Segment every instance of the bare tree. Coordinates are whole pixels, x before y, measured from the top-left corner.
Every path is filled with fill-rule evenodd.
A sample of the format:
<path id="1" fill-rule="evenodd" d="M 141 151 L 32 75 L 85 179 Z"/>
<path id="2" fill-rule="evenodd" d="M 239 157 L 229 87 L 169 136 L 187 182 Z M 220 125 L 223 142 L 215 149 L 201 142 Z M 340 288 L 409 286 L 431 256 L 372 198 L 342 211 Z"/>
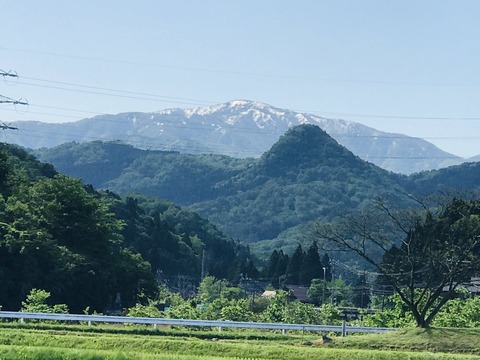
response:
<path id="1" fill-rule="evenodd" d="M 352 251 L 369 263 L 378 272 L 380 282 L 391 285 L 413 316 L 418 327 L 428 328 L 432 320 L 446 302 L 453 297 L 458 286 L 469 280 L 472 275 L 480 269 L 480 201 L 452 198 L 430 206 L 417 202 L 420 206 L 413 210 L 394 211 L 392 207 L 380 202 L 372 209 L 347 215 L 337 224 L 316 224 L 316 236 L 324 241 L 331 249 Z"/>

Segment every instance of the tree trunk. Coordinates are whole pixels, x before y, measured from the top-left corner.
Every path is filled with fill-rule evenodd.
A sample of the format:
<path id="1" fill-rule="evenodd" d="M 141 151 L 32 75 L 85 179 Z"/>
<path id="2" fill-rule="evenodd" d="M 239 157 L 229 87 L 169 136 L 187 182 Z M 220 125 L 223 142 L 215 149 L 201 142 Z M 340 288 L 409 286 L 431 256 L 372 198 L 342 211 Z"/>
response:
<path id="1" fill-rule="evenodd" d="M 416 327 L 425 329 L 429 328 L 430 321 L 427 321 L 426 317 L 421 314 L 416 307 L 410 304 L 409 305 L 410 310 L 414 317 L 416 323 Z"/>

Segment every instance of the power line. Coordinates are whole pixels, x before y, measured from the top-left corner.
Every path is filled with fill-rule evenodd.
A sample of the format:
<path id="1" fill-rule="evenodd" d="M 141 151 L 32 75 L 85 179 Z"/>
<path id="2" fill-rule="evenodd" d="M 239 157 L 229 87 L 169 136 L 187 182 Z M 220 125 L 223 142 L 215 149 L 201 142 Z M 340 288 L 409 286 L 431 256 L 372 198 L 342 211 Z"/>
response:
<path id="1" fill-rule="evenodd" d="M 476 121 L 480 120 L 480 117 L 439 117 L 417 116 L 411 116 L 413 115 L 407 116 L 393 115 L 371 114 L 348 113 L 332 112 L 327 112 L 319 110 L 298 110 L 298 109 L 294 111 L 314 114 L 327 115 L 342 116 L 353 117 L 374 118 L 397 119 L 425 120 L 471 120 Z"/>
<path id="2" fill-rule="evenodd" d="M 129 94 L 146 96 L 156 98 L 160 98 L 168 100 L 177 100 L 197 102 L 203 104 L 207 103 L 212 104 L 219 103 L 212 101 L 204 100 L 187 98 L 161 95 L 145 93 L 133 91 L 108 88 L 101 87 L 88 85 L 77 84 L 68 82 L 56 81 L 31 77 L 24 76 L 21 78 L 25 79 L 44 82 L 54 84 L 73 86 L 88 89 L 108 91 Z M 31 84 L 26 83 L 27 86 Z"/>
<path id="3" fill-rule="evenodd" d="M 100 87 L 64 82 L 55 81 L 32 77 L 22 77 L 22 78 L 54 84 L 78 87 L 79 89 L 57 86 L 18 81 L 19 84 L 30 86 L 48 88 L 58 90 L 91 94 L 139 100 L 172 103 L 188 105 L 210 105 L 220 103 L 217 101 L 200 99 L 177 97 L 117 89 Z M 480 117 L 431 116 L 375 114 L 332 112 L 317 110 L 293 109 L 294 112 L 305 113 L 314 115 L 371 118 L 395 119 L 416 120 L 434 120 L 479 121 Z"/>
<path id="4" fill-rule="evenodd" d="M 153 149 L 161 151 L 176 151 L 194 154 L 202 153 L 205 154 L 217 154 L 220 152 L 224 155 L 236 156 L 243 155 L 249 157 L 251 156 L 251 150 L 246 147 L 242 150 L 229 150 L 225 148 L 228 144 L 223 145 L 215 142 L 203 145 L 198 145 L 194 146 L 190 144 L 178 145 L 174 145 L 164 144 L 160 147 L 157 140 L 153 138 L 141 137 L 142 148 L 147 149 Z M 42 138 L 47 134 L 49 139 L 59 140 L 59 142 L 66 141 L 93 141 L 98 140 L 107 142 L 112 140 L 101 136 L 83 136 L 80 140 L 75 134 L 50 131 L 42 132 L 43 135 L 38 135 L 38 129 L 32 130 L 19 128 L 23 131 L 17 136 L 24 136 L 34 138 Z M 413 157 L 407 156 L 371 156 L 366 159 L 380 159 L 403 160 L 409 159 L 424 160 L 444 160 L 451 159 L 456 160 L 460 158 L 456 156 L 417 156 Z M 197 127 L 195 131 L 210 129 Z M 117 121 L 105 119 L 104 121 L 114 123 Z M 366 155 L 359 154 L 355 154 L 361 157 Z M 128 139 L 124 139 L 125 143 L 127 143 Z M 185 141 L 193 140 L 187 138 Z"/>
<path id="5" fill-rule="evenodd" d="M 122 60 L 82 56 L 30 50 L 28 49 L 10 48 L 1 46 L 0 50 L 4 50 L 36 54 L 50 56 L 67 58 L 91 61 L 113 63 L 139 66 L 181 70 L 186 71 L 204 72 L 209 73 L 227 74 L 241 76 L 291 79 L 306 80 L 310 81 L 329 82 L 360 84 L 401 86 L 432 87 L 479 87 L 480 84 L 463 84 L 441 83 L 427 83 L 411 82 L 393 81 L 371 80 L 346 79 L 334 78 L 323 78 L 312 76 L 302 76 L 296 75 L 241 71 L 235 70 L 224 70 L 203 68 L 191 67 L 183 67 L 175 65 L 166 65 Z"/>
<path id="6" fill-rule="evenodd" d="M 480 136 L 453 136 L 449 137 L 445 136 L 429 137 L 414 137 L 401 134 L 391 134 L 387 133 L 383 135 L 377 134 L 367 135 L 363 135 L 340 133 L 329 132 L 329 136 L 345 139 L 356 139 L 360 138 L 369 139 L 406 139 L 441 140 L 457 139 L 455 140 L 473 140 L 480 139 Z M 90 111 L 60 107 L 46 106 L 42 105 L 30 104 L 30 106 L 69 111 L 74 112 L 81 112 L 97 116 L 94 121 L 103 122 L 109 122 L 116 123 L 120 121 L 116 119 L 107 119 L 101 116 L 119 116 L 117 115 L 111 115 Z M 237 132 L 259 134 L 275 134 L 278 132 L 257 128 L 237 126 L 231 128 Z M 170 127 L 179 128 L 187 128 L 186 125 L 167 118 L 160 119 L 154 119 L 156 122 L 161 121 L 161 123 Z M 69 115 L 30 111 L 29 114 L 44 115 L 67 118 L 73 120 L 80 120 L 86 118 L 74 117 Z M 194 123 L 188 125 L 188 128 L 203 131 L 211 131 L 211 128 L 203 125 Z M 142 114 L 149 115 L 153 114 L 161 116 L 162 112 L 154 112 L 152 113 L 139 113 Z M 220 124 L 219 127 L 223 126 L 228 127 L 228 124 Z M 11 109 L 3 109 L 6 111 L 16 111 Z"/>
<path id="7" fill-rule="evenodd" d="M 64 87 L 46 85 L 36 84 L 31 83 L 19 82 L 19 84 L 45 88 L 75 92 L 82 93 L 115 97 L 149 101 L 162 102 L 183 104 L 192 105 L 192 102 L 188 102 L 181 100 L 170 100 L 151 97 L 127 95 L 118 94 L 102 92 L 88 90 L 76 89 L 72 89 Z"/>
<path id="8" fill-rule="evenodd" d="M 63 87 L 29 83 L 25 82 L 20 82 L 20 84 L 69 91 L 75 91 L 83 93 L 89 93 L 99 95 L 122 97 L 151 101 L 155 101 L 193 105 L 197 105 L 216 104 L 218 101 L 170 96 L 124 90 L 86 85 L 67 82 L 56 81 L 34 77 L 30 77 L 22 76 L 22 78 L 37 81 L 53 84 L 71 86 L 85 89 L 98 90 L 119 93 L 119 94 L 101 93 L 95 91 L 91 91 L 76 89 L 72 89 Z M 445 117 L 419 116 L 405 115 L 407 116 L 376 114 L 349 113 L 337 112 L 330 112 L 319 110 L 306 110 L 298 109 L 294 111 L 305 113 L 320 114 L 330 116 L 364 117 L 373 118 L 398 119 L 427 120 L 470 120 L 479 121 L 480 117 Z M 0 74 L 6 76 L 18 77 L 17 73 L 9 72 L 5 72 L 0 69 Z M 120 94 L 129 94 L 130 96 Z"/>

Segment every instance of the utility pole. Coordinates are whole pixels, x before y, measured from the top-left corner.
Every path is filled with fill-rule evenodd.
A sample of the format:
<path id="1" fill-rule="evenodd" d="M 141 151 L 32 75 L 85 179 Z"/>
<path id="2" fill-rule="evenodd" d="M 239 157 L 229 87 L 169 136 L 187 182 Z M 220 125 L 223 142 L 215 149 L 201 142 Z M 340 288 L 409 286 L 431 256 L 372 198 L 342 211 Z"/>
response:
<path id="1" fill-rule="evenodd" d="M 0 104 L 3 103 L 7 103 L 15 105 L 28 105 L 28 101 L 21 99 L 17 100 L 1 95 L 0 96 Z M 14 78 L 18 78 L 18 76 L 16 72 L 12 72 L 12 71 L 7 72 L 5 71 L 0 69 L 0 76 L 3 76 L 4 80 L 8 77 Z"/>
<path id="2" fill-rule="evenodd" d="M 28 101 L 21 99 L 17 100 L 10 98 L 6 96 L 0 95 L 0 104 L 24 105 L 28 105 Z M 9 71 L 9 72 L 4 71 L 0 69 L 0 76 L 3 76 L 4 79 L 9 78 L 7 77 L 14 78 L 18 78 L 18 76 L 16 72 Z M 18 130 L 17 126 L 12 126 L 3 122 L 1 123 L 0 124 L 0 129 L 5 130 Z"/>
<path id="3" fill-rule="evenodd" d="M 6 72 L 0 69 L 0 76 L 1 76 L 5 77 L 3 78 L 10 77 L 18 78 L 18 74 L 17 76 L 16 72 L 11 72 L 13 71 Z"/>
<path id="4" fill-rule="evenodd" d="M 326 283 L 326 267 L 323 267 L 323 292 L 322 301 L 322 305 L 325 305 L 325 299 Z"/>
<path id="5" fill-rule="evenodd" d="M 7 103 L 15 105 L 28 105 L 28 103 L 26 100 L 18 99 L 20 100 L 15 100 L 5 96 L 1 95 L 0 96 L 0 104 L 3 103 Z"/>
<path id="6" fill-rule="evenodd" d="M 0 125 L 0 129 L 7 130 L 7 129 L 14 130 L 18 130 L 18 128 L 14 126 L 11 126 L 9 123 L 8 125 L 4 123 L 1 123 Z"/>
<path id="7" fill-rule="evenodd" d="M 202 251 L 202 255 L 201 272 L 201 277 L 200 281 L 202 281 L 204 279 L 205 275 L 205 262 L 206 258 L 205 260 L 206 252 L 204 248 Z"/>

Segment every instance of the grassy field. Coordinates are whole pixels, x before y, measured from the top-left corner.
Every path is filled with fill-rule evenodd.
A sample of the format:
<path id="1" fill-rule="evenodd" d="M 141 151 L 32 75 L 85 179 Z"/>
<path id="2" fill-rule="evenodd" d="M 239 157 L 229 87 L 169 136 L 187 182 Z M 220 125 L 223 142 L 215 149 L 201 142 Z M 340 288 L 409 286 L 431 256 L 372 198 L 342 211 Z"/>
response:
<path id="1" fill-rule="evenodd" d="M 83 359 L 167 359 L 198 360 L 225 359 L 283 359 L 287 360 L 340 359 L 358 360 L 369 359 L 480 359 L 479 330 L 447 330 L 435 329 L 427 332 L 414 329 L 385 334 L 353 336 L 342 338 L 334 337 L 332 342 L 323 345 L 320 334 L 290 334 L 286 336 L 267 332 L 235 331 L 226 331 L 219 333 L 214 331 L 174 330 L 153 330 L 135 327 L 131 328 L 41 325 L 37 324 L 26 325 L 0 324 L 0 359 Z"/>
<path id="2" fill-rule="evenodd" d="M 444 352 L 460 354 L 471 354 L 480 355 L 480 329 L 469 329 L 437 328 L 427 330 L 414 328 L 379 334 L 350 336 L 343 338 L 338 338 L 330 345 L 333 347 L 367 349 L 398 350 L 440 352 Z"/>

